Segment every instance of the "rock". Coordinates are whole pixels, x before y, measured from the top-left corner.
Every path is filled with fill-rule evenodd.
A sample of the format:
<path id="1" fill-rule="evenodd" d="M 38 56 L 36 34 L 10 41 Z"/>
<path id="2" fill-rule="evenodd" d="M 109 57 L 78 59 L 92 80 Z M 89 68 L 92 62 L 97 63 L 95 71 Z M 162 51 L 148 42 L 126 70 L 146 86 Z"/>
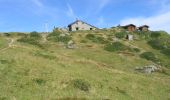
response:
<path id="1" fill-rule="evenodd" d="M 75 48 L 75 44 L 74 41 L 70 40 L 67 44 L 67 48 L 70 49 L 74 49 Z"/>
<path id="2" fill-rule="evenodd" d="M 162 68 L 158 65 L 150 65 L 142 67 L 138 67 L 134 70 L 136 70 L 143 73 L 150 74 L 153 72 L 155 72 L 161 69 Z"/>

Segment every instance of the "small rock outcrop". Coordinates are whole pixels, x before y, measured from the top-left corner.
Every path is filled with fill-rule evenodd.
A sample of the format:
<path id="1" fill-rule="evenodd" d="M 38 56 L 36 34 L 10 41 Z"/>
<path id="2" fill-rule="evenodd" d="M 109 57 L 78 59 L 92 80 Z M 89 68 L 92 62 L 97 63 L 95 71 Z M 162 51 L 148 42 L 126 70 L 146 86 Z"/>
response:
<path id="1" fill-rule="evenodd" d="M 161 66 L 157 65 L 149 65 L 147 66 L 141 67 L 137 67 L 135 70 L 143 73 L 150 74 L 153 72 L 155 72 L 161 70 Z"/>
<path id="2" fill-rule="evenodd" d="M 70 40 L 67 44 L 67 48 L 70 49 L 74 49 L 76 47 L 74 41 Z"/>

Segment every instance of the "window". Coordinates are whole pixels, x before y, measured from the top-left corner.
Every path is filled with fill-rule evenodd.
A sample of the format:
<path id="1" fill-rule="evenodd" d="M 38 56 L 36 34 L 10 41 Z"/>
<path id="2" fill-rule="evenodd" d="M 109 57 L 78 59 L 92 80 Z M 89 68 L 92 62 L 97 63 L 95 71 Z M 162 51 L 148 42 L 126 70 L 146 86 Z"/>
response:
<path id="1" fill-rule="evenodd" d="M 79 29 L 79 27 L 76 27 L 77 32 Z"/>
<path id="2" fill-rule="evenodd" d="M 93 28 L 90 28 L 90 30 L 93 30 Z"/>

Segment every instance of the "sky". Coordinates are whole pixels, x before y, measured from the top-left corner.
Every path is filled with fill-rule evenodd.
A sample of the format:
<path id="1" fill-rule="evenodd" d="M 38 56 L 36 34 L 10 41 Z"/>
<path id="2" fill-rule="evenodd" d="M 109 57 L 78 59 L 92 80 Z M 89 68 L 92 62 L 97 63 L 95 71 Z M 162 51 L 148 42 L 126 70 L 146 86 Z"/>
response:
<path id="1" fill-rule="evenodd" d="M 149 25 L 151 30 L 164 30 L 170 33 L 170 0 L 0 0 L 0 32 L 30 32 L 35 31 L 42 32 L 46 30 L 45 26 L 48 25 L 48 31 L 52 31 L 53 27 L 67 27 L 67 25 L 73 22 L 77 19 L 79 19 L 100 28 L 107 28 L 119 25 L 134 24 L 140 26 L 145 24 Z"/>

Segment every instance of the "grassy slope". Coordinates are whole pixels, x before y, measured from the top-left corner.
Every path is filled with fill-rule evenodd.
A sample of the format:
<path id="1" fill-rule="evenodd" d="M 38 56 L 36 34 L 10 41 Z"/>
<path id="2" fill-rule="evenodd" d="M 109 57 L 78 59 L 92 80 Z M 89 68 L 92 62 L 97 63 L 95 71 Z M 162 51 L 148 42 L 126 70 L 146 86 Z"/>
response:
<path id="1" fill-rule="evenodd" d="M 78 39 L 79 35 L 75 35 L 75 39 L 79 44 L 79 48 L 72 50 L 66 49 L 58 44 L 52 45 L 47 50 L 43 50 L 33 46 L 19 43 L 15 43 L 19 46 L 7 49 L 5 52 L 0 52 L 0 60 L 5 60 L 5 62 L 0 64 L 0 99 L 11 100 L 11 99 L 24 100 L 50 100 L 69 97 L 74 97 L 91 99 L 95 100 L 102 99 L 106 99 L 125 100 L 168 100 L 170 93 L 170 80 L 169 76 L 159 73 L 154 73 L 150 75 L 145 75 L 140 73 L 136 73 L 133 69 L 137 66 L 142 66 L 147 65 L 153 63 L 146 60 L 139 58 L 138 55 L 133 56 L 107 52 L 103 50 L 103 45 L 99 45 L 93 44 L 89 42 L 88 43 L 80 44 Z M 84 92 L 78 89 L 75 89 L 71 84 L 72 79 L 82 79 L 87 81 L 90 83 L 91 87 L 89 92 Z M 154 50 L 144 42 L 136 41 L 134 42 L 129 42 L 145 50 Z M 34 55 L 38 52 L 46 53 L 55 57 L 52 59 L 47 58 L 40 55 Z M 38 84 L 36 80 L 41 80 L 42 82 Z M 155 51 L 154 52 L 159 54 L 159 52 Z M 160 56 L 164 57 L 161 53 Z M 0 38 L 0 41 L 4 40 Z M 119 90 L 116 88 L 118 86 Z"/>

